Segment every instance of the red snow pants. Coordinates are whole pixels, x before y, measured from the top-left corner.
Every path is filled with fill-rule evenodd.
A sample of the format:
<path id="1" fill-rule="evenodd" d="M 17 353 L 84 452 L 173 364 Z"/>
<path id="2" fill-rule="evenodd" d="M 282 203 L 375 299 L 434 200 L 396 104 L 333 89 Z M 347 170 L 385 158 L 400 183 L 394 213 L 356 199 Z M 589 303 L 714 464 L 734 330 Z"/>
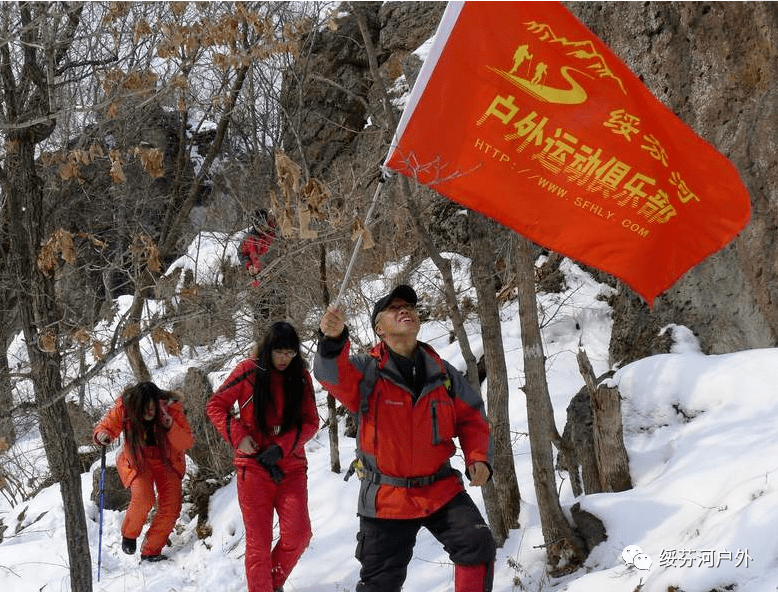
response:
<path id="1" fill-rule="evenodd" d="M 257 463 L 243 466 L 238 469 L 237 491 L 246 533 L 245 570 L 249 592 L 269 592 L 281 588 L 309 543 L 312 533 L 308 510 L 307 467 L 302 464 L 287 470 L 280 484 L 275 483 L 266 469 Z M 274 510 L 278 516 L 279 537 L 273 548 L 273 516 Z"/>
<path id="2" fill-rule="evenodd" d="M 169 464 L 164 462 L 160 457 L 153 454 L 146 454 L 143 470 L 139 470 L 137 474 L 130 484 L 131 498 L 121 529 L 122 536 L 133 539 L 137 539 L 155 502 L 159 505 L 140 550 L 143 555 L 156 555 L 160 554 L 179 516 L 182 505 L 182 479 Z M 155 486 L 157 495 L 155 499 Z"/>

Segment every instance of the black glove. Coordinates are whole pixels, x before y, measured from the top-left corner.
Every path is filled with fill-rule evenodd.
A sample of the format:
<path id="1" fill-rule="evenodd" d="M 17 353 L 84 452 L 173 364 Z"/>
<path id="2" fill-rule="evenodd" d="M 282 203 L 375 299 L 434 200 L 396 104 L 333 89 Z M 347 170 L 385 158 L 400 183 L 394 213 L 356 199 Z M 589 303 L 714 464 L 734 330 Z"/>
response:
<path id="1" fill-rule="evenodd" d="M 257 458 L 260 463 L 264 465 L 276 465 L 283 455 L 282 449 L 276 444 L 273 444 L 266 449 L 262 452 L 258 454 Z"/>
<path id="2" fill-rule="evenodd" d="M 284 475 L 282 471 L 278 468 L 277 463 L 282 457 L 283 453 L 280 447 L 274 444 L 269 447 L 264 451 L 257 455 L 257 461 L 269 472 L 271 477 L 276 484 L 281 483 Z"/>
<path id="3" fill-rule="evenodd" d="M 267 466 L 263 465 L 269 472 L 271 477 L 276 484 L 280 484 L 282 481 L 284 476 L 283 472 L 279 469 L 277 465 L 269 465 Z"/>

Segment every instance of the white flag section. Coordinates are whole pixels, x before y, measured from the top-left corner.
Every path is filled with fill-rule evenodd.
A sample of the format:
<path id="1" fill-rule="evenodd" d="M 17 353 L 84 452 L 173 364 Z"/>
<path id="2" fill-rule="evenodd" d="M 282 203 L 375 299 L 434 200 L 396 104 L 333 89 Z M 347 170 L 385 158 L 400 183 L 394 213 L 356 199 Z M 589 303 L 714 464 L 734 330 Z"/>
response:
<path id="1" fill-rule="evenodd" d="M 428 54 L 424 61 L 410 94 L 395 133 L 384 164 L 390 160 L 400 138 L 420 99 L 444 49 L 455 23 L 464 5 L 463 1 L 448 2 Z"/>

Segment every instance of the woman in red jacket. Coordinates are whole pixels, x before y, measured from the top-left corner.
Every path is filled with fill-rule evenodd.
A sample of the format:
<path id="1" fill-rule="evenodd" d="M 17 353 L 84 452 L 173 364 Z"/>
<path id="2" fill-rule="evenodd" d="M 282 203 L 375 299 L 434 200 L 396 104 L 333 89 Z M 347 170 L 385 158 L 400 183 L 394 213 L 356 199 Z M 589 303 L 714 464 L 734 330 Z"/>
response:
<path id="1" fill-rule="evenodd" d="M 319 420 L 313 392 L 312 380 L 299 351 L 299 338 L 293 326 L 283 321 L 272 325 L 253 357 L 240 362 L 205 406 L 208 417 L 220 433 L 235 449 L 234 463 L 237 469 L 237 491 L 246 533 L 245 569 L 249 592 L 283 591 L 282 586 L 307 546 L 312 536 L 307 503 L 307 462 L 304 446 L 317 432 Z M 271 551 L 274 510 L 278 516 L 280 535 Z M 236 402 L 239 410 L 238 418 L 234 418 L 231 411 Z"/>
<path id="2" fill-rule="evenodd" d="M 128 554 L 135 554 L 136 541 L 154 504 L 158 502 L 158 509 L 146 534 L 141 550 L 141 560 L 156 561 L 167 559 L 161 552 L 180 514 L 182 503 L 182 480 L 186 470 L 185 451 L 193 446 L 193 437 L 182 404 L 174 398 L 174 393 L 162 390 L 152 382 L 142 382 L 125 389 L 113 407 L 94 428 L 94 441 L 105 446 L 124 432 L 124 446 L 116 458 L 117 470 L 124 486 L 131 490 L 131 499 L 122 526 L 122 550 Z"/>
<path id="3" fill-rule="evenodd" d="M 275 221 L 267 210 L 259 209 L 256 214 L 251 228 L 244 238 L 239 248 L 239 257 L 250 274 L 254 279 L 252 283 L 253 287 L 258 287 L 260 283 L 258 278 L 263 267 L 263 262 L 270 249 L 271 245 L 276 238 Z"/>

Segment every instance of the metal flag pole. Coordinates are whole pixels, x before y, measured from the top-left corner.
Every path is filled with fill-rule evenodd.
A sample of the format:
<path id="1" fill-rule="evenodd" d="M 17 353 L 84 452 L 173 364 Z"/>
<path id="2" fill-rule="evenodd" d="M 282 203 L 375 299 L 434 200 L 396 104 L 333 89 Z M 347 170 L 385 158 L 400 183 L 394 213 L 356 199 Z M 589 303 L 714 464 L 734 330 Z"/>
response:
<path id="1" fill-rule="evenodd" d="M 330 308 L 334 308 L 338 307 L 341 301 L 348 283 L 352 270 L 361 247 L 364 232 L 361 232 L 358 237 L 345 273 L 337 297 L 330 303 Z M 373 213 L 386 178 L 382 175 L 379 179 L 372 201 L 364 220 L 363 225 L 365 229 L 372 220 Z"/>

